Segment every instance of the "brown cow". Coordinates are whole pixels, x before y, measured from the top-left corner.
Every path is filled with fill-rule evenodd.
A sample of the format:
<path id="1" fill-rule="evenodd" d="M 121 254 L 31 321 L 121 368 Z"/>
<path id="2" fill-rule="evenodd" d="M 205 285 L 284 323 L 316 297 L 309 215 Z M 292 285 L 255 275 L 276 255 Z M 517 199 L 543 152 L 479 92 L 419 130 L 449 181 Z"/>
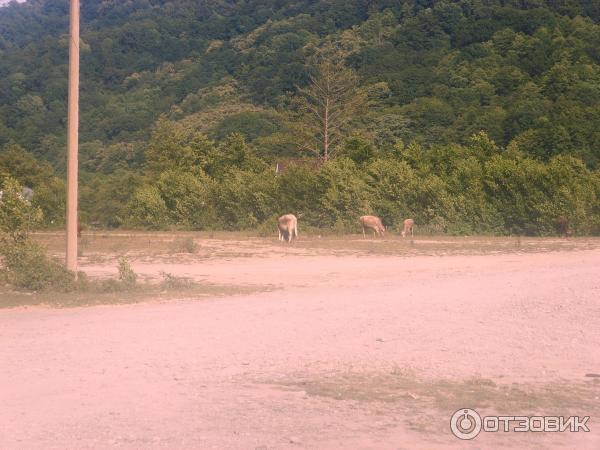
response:
<path id="1" fill-rule="evenodd" d="M 413 234 L 414 222 L 414 220 L 410 218 L 405 220 L 404 220 L 403 224 L 404 226 L 403 230 L 401 233 L 402 237 L 405 237 L 409 232 L 412 238 Z"/>
<path id="2" fill-rule="evenodd" d="M 376 216 L 366 215 L 368 216 L 361 216 L 359 220 L 362 227 L 363 235 L 366 238 L 366 229 L 368 228 L 372 230 L 374 235 L 379 236 L 384 236 L 385 228 L 380 218 Z"/>
<path id="3" fill-rule="evenodd" d="M 571 232 L 568 218 L 564 216 L 558 216 L 555 223 L 557 233 L 561 236 L 562 236 L 566 237 L 571 235 Z"/>
<path id="4" fill-rule="evenodd" d="M 278 219 L 278 223 L 279 241 L 284 240 L 291 243 L 293 237 L 298 238 L 297 219 L 295 215 L 291 214 L 287 214 L 282 216 Z"/>

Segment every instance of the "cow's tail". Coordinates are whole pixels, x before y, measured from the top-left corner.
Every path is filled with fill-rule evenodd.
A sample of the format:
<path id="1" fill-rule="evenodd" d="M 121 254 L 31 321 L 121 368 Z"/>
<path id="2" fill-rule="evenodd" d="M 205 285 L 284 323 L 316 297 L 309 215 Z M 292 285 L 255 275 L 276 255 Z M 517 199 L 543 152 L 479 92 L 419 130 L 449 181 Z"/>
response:
<path id="1" fill-rule="evenodd" d="M 296 239 L 298 239 L 298 226 L 297 221 L 295 221 L 294 226 L 294 234 Z"/>

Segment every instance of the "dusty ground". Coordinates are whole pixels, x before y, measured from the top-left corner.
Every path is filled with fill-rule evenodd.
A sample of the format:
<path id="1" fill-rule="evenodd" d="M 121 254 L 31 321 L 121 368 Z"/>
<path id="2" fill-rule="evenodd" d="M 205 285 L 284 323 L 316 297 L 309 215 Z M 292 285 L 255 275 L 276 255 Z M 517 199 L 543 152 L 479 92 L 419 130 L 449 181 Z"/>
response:
<path id="1" fill-rule="evenodd" d="M 31 307 L 0 310 L 0 449 L 45 448 L 351 448 L 355 449 L 424 448 L 600 448 L 600 379 L 589 375 L 600 374 L 600 240 L 588 239 L 417 238 L 412 240 L 365 241 L 358 238 L 305 238 L 290 247 L 273 240 L 226 235 L 195 235 L 200 247 L 195 254 L 181 254 L 172 234 L 90 234 L 83 240 L 82 269 L 92 276 L 112 276 L 117 256 L 127 254 L 136 272 L 152 280 L 162 271 L 208 283 L 260 287 L 260 292 L 224 297 L 164 300 L 132 305 L 58 309 Z M 590 433 L 482 433 L 473 441 L 461 442 L 449 432 L 449 416 L 462 407 L 474 408 L 482 414 L 590 416 Z M 40 235 L 52 251 L 59 251 L 62 238 L 55 235 Z"/>

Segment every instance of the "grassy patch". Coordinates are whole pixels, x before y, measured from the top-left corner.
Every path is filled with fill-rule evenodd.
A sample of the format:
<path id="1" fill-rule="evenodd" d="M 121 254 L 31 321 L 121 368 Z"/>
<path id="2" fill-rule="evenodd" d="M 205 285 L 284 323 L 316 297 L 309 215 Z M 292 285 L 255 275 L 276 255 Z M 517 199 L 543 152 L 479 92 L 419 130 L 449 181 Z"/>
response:
<path id="1" fill-rule="evenodd" d="M 169 283 L 149 284 L 139 284 L 134 288 L 125 291 L 115 286 L 116 280 L 106 280 L 97 284 L 95 289 L 84 291 L 64 292 L 48 291 L 34 292 L 17 290 L 6 287 L 0 287 L 0 308 L 11 308 L 23 306 L 45 306 L 63 308 L 102 305 L 119 305 L 155 301 L 197 300 L 212 297 L 222 297 L 248 294 L 273 290 L 272 286 L 223 285 L 190 283 L 183 284 L 179 279 L 174 286 L 171 279 Z"/>
<path id="2" fill-rule="evenodd" d="M 461 381 L 447 380 L 423 380 L 413 375 L 400 372 L 384 373 L 350 373 L 296 376 L 285 379 L 266 382 L 286 389 L 304 391 L 306 395 L 344 401 L 353 401 L 378 414 L 397 413 L 406 416 L 408 425 L 415 431 L 447 432 L 447 423 L 452 413 L 461 408 L 469 407 L 486 414 L 527 415 L 581 415 L 598 416 L 600 412 L 600 380 L 594 379 L 575 382 L 560 381 L 543 384 L 497 384 L 490 379 L 474 378 Z"/>
<path id="3" fill-rule="evenodd" d="M 0 285 L 5 285 L 0 290 L 0 307 L 11 307 L 29 305 L 45 305 L 61 307 L 107 304 L 134 303 L 154 299 L 189 298 L 242 293 L 252 290 L 245 287 L 235 286 L 220 286 L 199 284 L 191 279 L 176 276 L 165 272 L 161 273 L 163 280 L 159 283 L 139 283 L 137 275 L 132 268 L 127 258 L 121 257 L 118 261 L 118 277 L 106 279 L 91 279 L 83 272 L 76 274 L 68 271 L 58 262 L 47 256 L 45 248 L 34 242 L 27 241 L 17 242 L 4 241 L 0 248 L 3 261 L 0 267 Z"/>
<path id="4" fill-rule="evenodd" d="M 418 235 L 413 238 L 403 238 L 393 233 L 387 233 L 384 239 L 371 237 L 363 238 L 362 234 L 332 234 L 324 230 L 300 230 L 300 238 L 291 245 L 279 243 L 275 229 L 270 237 L 258 237 L 248 232 L 129 232 L 123 231 L 91 232 L 83 238 L 83 253 L 90 263 L 98 264 L 109 262 L 123 255 L 134 258 L 224 258 L 261 256 L 275 252 L 301 252 L 309 254 L 407 256 L 428 255 L 476 255 L 588 250 L 600 248 L 600 238 L 549 238 L 470 236 L 438 236 Z M 35 233 L 33 239 L 48 248 L 50 254 L 62 258 L 64 251 L 64 236 L 60 233 Z"/>
<path id="5" fill-rule="evenodd" d="M 165 272 L 161 272 L 162 281 L 160 286 L 164 289 L 173 290 L 186 290 L 194 288 L 196 284 L 192 279 L 185 277 L 179 277 L 169 273 Z"/>
<path id="6" fill-rule="evenodd" d="M 457 409 L 466 406 L 494 410 L 500 413 L 518 412 L 523 413 L 535 413 L 541 410 L 564 410 L 581 409 L 590 412 L 600 413 L 600 382 L 596 380 L 584 381 L 577 383 L 558 382 L 545 385 L 512 384 L 508 385 L 497 384 L 491 380 L 482 378 L 473 378 L 461 381 L 445 380 L 421 380 L 414 376 L 402 374 L 362 373 L 348 373 L 322 377 L 309 377 L 302 379 L 280 381 L 275 384 L 304 390 L 310 395 L 334 398 L 341 400 L 355 400 L 361 402 L 395 402 L 404 401 L 428 403 L 440 409 Z"/>

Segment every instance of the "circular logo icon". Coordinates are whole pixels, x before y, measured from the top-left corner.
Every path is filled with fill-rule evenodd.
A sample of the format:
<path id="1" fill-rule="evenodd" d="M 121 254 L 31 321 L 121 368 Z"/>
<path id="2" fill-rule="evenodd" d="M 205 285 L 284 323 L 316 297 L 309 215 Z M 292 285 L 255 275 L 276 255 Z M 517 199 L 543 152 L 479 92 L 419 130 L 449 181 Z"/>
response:
<path id="1" fill-rule="evenodd" d="M 453 434 L 458 438 L 462 440 L 470 440 L 476 437 L 480 433 L 482 426 L 482 420 L 479 414 L 472 409 L 465 408 L 457 411 L 452 415 L 450 422 L 450 427 Z"/>

